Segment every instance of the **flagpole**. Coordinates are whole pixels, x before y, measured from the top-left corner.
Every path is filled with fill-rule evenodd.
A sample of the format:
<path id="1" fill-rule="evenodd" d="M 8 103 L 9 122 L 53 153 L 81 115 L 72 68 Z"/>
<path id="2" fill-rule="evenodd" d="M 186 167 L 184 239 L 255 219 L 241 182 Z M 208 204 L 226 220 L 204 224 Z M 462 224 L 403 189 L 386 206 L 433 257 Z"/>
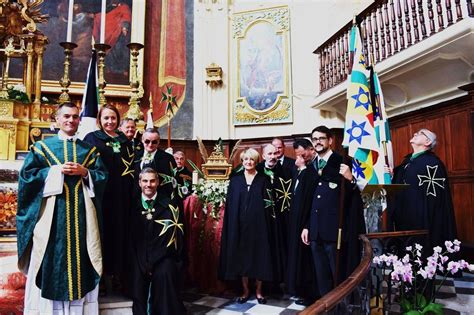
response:
<path id="1" fill-rule="evenodd" d="M 336 252 L 336 266 L 334 284 L 335 288 L 339 283 L 340 276 L 341 260 L 341 253 L 342 237 L 344 218 L 344 203 L 346 191 L 346 181 L 345 176 L 341 175 L 340 187 L 339 204 L 338 232 Z M 348 164 L 347 159 L 348 161 L 346 149 L 343 149 L 342 154 L 342 164 Z"/>
<path id="2" fill-rule="evenodd" d="M 172 147 L 171 146 L 171 120 L 170 116 L 171 116 L 169 112 L 167 113 L 168 121 L 168 140 L 167 145 L 168 143 L 168 148 Z"/>

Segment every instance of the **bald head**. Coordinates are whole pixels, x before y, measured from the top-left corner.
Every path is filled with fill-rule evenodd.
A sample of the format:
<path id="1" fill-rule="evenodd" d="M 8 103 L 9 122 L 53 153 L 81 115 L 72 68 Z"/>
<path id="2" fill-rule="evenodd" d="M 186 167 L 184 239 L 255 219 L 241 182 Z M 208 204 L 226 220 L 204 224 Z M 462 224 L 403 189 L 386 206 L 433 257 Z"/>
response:
<path id="1" fill-rule="evenodd" d="M 271 144 L 267 144 L 263 149 L 263 154 L 262 154 L 265 161 L 265 166 L 268 168 L 273 168 L 276 164 L 278 160 L 277 159 L 277 150 L 275 146 Z"/>

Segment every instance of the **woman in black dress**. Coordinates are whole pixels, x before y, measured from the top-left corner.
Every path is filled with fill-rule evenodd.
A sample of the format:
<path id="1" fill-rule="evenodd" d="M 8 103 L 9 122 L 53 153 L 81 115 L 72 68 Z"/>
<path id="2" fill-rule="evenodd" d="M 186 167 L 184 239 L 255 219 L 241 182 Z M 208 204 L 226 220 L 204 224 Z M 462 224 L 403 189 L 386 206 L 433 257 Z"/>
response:
<path id="1" fill-rule="evenodd" d="M 248 149 L 241 153 L 241 159 L 244 171 L 233 176 L 230 181 L 227 196 L 221 242 L 219 277 L 224 280 L 234 280 L 241 279 L 244 293 L 236 300 L 240 303 L 245 303 L 250 296 L 249 287 L 249 279 L 256 279 L 256 296 L 259 304 L 265 304 L 266 300 L 262 293 L 262 281 L 272 281 L 277 280 L 277 265 L 273 234 L 274 230 L 274 213 L 271 186 L 266 176 L 257 172 L 255 168 L 259 158 L 258 152 L 253 149 Z"/>
<path id="2" fill-rule="evenodd" d="M 100 108 L 97 121 L 100 129 L 90 133 L 85 136 L 84 141 L 95 146 L 100 153 L 102 160 L 107 168 L 109 175 L 108 182 L 104 194 L 102 207 L 103 211 L 102 225 L 103 229 L 103 237 L 102 244 L 104 275 L 110 278 L 115 286 L 118 287 L 125 282 L 124 272 L 126 257 L 126 247 L 127 223 L 129 219 L 129 213 L 131 193 L 133 188 L 133 168 L 134 152 L 131 143 L 124 134 L 118 131 L 120 119 L 120 115 L 116 107 L 110 105 L 106 105 Z"/>

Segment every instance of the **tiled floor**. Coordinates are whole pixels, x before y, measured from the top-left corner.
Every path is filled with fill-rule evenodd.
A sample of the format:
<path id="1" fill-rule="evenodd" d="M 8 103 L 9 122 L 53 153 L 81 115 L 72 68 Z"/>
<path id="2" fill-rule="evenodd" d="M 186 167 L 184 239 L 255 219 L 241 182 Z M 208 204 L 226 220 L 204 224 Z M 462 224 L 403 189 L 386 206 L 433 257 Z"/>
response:
<path id="1" fill-rule="evenodd" d="M 194 291 L 190 291 L 183 294 L 183 298 L 189 314 L 266 314 L 296 314 L 305 307 L 297 305 L 290 299 L 275 299 L 269 298 L 266 305 L 259 305 L 255 297 L 246 303 L 242 304 L 234 302 L 235 297 L 222 297 L 206 295 Z M 449 278 L 445 281 L 443 286 L 437 296 L 437 303 L 442 303 L 445 307 L 445 314 L 448 315 L 460 314 L 465 315 L 470 314 L 474 314 L 474 275 L 465 273 L 462 278 L 453 279 Z"/>
<path id="2" fill-rule="evenodd" d="M 189 314 L 271 314 L 296 314 L 304 308 L 304 307 L 295 304 L 292 300 L 286 299 L 275 299 L 269 298 L 266 305 L 259 304 L 255 298 L 255 297 L 242 304 L 235 302 L 233 297 L 226 298 L 199 294 L 199 293 L 186 292 L 184 295 L 185 304 Z"/>

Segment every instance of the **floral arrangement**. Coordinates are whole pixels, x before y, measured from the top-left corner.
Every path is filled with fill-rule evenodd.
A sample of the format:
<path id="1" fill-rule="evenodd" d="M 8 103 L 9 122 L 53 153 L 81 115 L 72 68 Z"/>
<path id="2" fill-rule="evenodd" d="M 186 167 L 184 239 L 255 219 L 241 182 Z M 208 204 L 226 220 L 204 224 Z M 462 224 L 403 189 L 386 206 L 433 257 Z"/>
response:
<path id="1" fill-rule="evenodd" d="M 5 189 L 1 188 L 0 191 L 0 229 L 11 229 L 15 228 L 16 223 L 17 201 L 17 195 L 15 191 L 9 188 Z"/>
<path id="2" fill-rule="evenodd" d="M 445 242 L 446 251 L 439 246 L 433 248 L 433 254 L 425 259 L 422 256 L 422 246 L 418 244 L 407 247 L 405 256 L 401 259 L 395 255 L 381 255 L 373 258 L 373 262 L 377 265 L 381 266 L 383 274 L 389 269 L 391 280 L 399 287 L 400 293 L 400 304 L 403 314 L 413 315 L 416 314 L 443 314 L 443 305 L 435 302 L 435 296 L 443 284 L 449 274 L 453 275 L 460 271 L 465 270 L 474 271 L 474 265 L 468 263 L 464 260 L 450 261 L 449 255 L 453 253 L 459 252 L 461 242 L 457 240 Z M 442 274 L 442 280 L 439 286 L 434 285 L 434 279 L 437 274 Z"/>
<path id="3" fill-rule="evenodd" d="M 30 103 L 30 99 L 26 93 L 26 87 L 22 84 L 16 84 L 18 85 L 10 86 L 8 88 L 8 95 L 9 99 L 11 99 L 19 101 L 23 103 Z"/>
<path id="4" fill-rule="evenodd" d="M 205 214 L 207 214 L 209 205 L 211 208 L 209 215 L 216 220 L 219 220 L 219 213 L 220 207 L 224 204 L 226 199 L 229 182 L 228 180 L 206 180 L 201 178 L 193 187 L 193 191 L 197 196 L 199 200 L 203 203 L 203 210 Z"/>

